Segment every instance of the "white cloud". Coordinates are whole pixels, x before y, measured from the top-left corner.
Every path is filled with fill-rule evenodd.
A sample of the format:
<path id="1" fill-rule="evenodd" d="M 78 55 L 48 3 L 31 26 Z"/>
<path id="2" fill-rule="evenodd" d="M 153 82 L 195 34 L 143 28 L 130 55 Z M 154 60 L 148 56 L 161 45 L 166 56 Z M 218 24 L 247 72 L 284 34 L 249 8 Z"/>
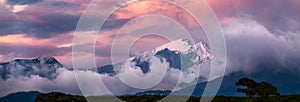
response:
<path id="1" fill-rule="evenodd" d="M 31 91 L 50 92 L 56 91 L 61 92 L 73 94 L 81 94 L 81 92 L 78 87 L 77 83 L 74 76 L 74 72 L 63 68 L 61 68 L 57 70 L 58 75 L 56 79 L 52 80 L 52 81 L 46 78 L 43 78 L 36 75 L 31 75 L 31 77 L 16 77 L 10 78 L 7 80 L 6 81 L 0 80 L 0 88 L 1 92 L 0 93 L 0 97 L 4 96 L 10 93 L 18 92 L 23 91 Z M 87 77 L 85 78 L 91 79 L 96 76 L 101 76 L 98 73 L 89 71 L 80 71 L 80 73 L 85 75 Z M 102 92 L 101 88 L 97 86 L 92 87 L 99 93 L 104 93 L 106 92 Z"/>
<path id="2" fill-rule="evenodd" d="M 29 6 L 27 5 L 14 5 L 12 11 L 14 13 L 22 11 L 27 7 Z"/>

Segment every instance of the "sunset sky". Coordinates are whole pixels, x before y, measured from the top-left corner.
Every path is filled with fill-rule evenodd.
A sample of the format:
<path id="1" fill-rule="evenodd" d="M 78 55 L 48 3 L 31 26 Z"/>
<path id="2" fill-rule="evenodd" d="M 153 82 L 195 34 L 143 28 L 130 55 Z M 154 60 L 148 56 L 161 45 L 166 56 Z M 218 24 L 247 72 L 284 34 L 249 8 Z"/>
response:
<path id="1" fill-rule="evenodd" d="M 95 54 L 95 58 L 97 66 L 101 66 L 110 64 L 118 66 L 111 61 L 111 56 L 118 57 L 125 52 L 129 55 L 125 59 L 136 58 L 145 55 L 146 61 L 148 57 L 144 52 L 155 48 L 171 41 L 167 38 L 150 33 L 135 40 L 138 37 L 149 29 L 156 29 L 152 32 L 160 32 L 167 31 L 175 36 L 178 33 L 189 33 L 195 42 L 203 42 L 209 46 L 213 42 L 207 38 L 210 34 L 206 34 L 205 24 L 213 25 L 213 23 L 204 21 L 198 23 L 194 15 L 177 5 L 164 1 L 175 1 L 186 7 L 197 8 L 192 10 L 198 11 L 199 5 L 193 4 L 198 0 L 95 0 L 0 0 L 0 61 L 3 65 L 0 66 L 0 71 L 2 79 L 0 77 L 0 97 L 13 93 L 23 91 L 28 91 L 51 92 L 55 91 L 79 95 L 84 95 L 85 91 L 80 89 L 79 79 L 83 80 L 84 87 L 92 89 L 88 95 L 107 95 L 108 90 L 104 90 L 108 85 L 114 94 L 122 95 L 144 91 L 134 87 L 129 86 L 121 81 L 118 75 L 109 75 L 122 69 L 120 73 L 133 82 L 141 83 L 130 77 L 132 69 L 142 75 L 150 75 L 147 73 L 143 73 L 137 65 L 138 61 L 128 60 L 124 61 L 124 66 L 133 66 L 134 68 L 127 67 L 116 69 L 109 67 L 100 67 L 111 72 L 112 73 L 100 73 L 100 69 L 96 70 L 92 69 L 93 65 L 86 67 L 93 70 L 78 70 L 76 65 L 72 61 L 72 48 L 76 47 L 84 49 L 88 46 L 93 46 L 95 41 L 95 53 L 89 50 L 84 53 L 80 53 L 83 57 L 77 57 L 76 62 L 89 64 L 94 62 L 84 58 Z M 218 59 L 214 59 L 213 51 L 206 50 L 201 52 L 201 58 L 206 55 L 213 58 L 204 57 L 209 61 L 201 63 L 199 58 L 192 56 L 195 60 L 200 62 L 202 68 L 194 65 L 188 70 L 177 69 L 169 64 L 172 62 L 157 60 L 162 57 L 153 53 L 148 56 L 157 57 L 156 61 L 161 63 L 148 64 L 148 69 L 156 69 L 159 73 L 163 69 L 167 69 L 166 77 L 159 84 L 149 89 L 154 90 L 160 89 L 167 90 L 173 90 L 177 82 L 183 82 L 178 86 L 209 81 L 222 77 L 224 73 L 209 73 L 213 72 L 210 61 L 215 62 L 221 66 L 226 65 L 224 76 L 239 78 L 231 74 L 251 75 L 256 76 L 258 81 L 266 81 L 278 86 L 278 90 L 286 94 L 292 94 L 299 93 L 299 82 L 295 84 L 294 82 L 299 80 L 300 66 L 300 0 L 203 0 L 211 9 L 219 23 L 224 36 L 226 48 L 226 64 Z M 53 69 L 38 65 L 31 66 L 18 64 L 14 59 L 21 59 L 44 58 L 39 56 L 53 56 L 62 64 L 64 68 L 56 68 L 52 74 Z M 77 25 L 83 18 L 87 18 L 84 29 L 80 28 L 76 29 Z M 79 45 L 74 44 L 73 39 L 76 39 L 76 34 L 81 35 L 82 39 Z M 102 19 L 106 19 L 104 25 L 98 29 L 92 25 L 104 20 Z M 135 41 L 128 52 L 122 50 L 131 41 Z M 101 86 L 96 85 L 99 77 L 106 83 Z M 232 84 L 224 83 L 233 87 L 232 95 L 240 95 L 235 93 L 236 87 Z M 186 30 L 186 32 L 176 31 L 176 27 Z M 96 37 L 88 34 L 94 32 L 99 35 Z M 54 78 L 47 78 L 48 73 L 54 76 Z M 164 18 L 164 20 L 155 18 L 154 15 Z M 113 12 L 109 12 L 109 8 L 117 9 Z M 112 50 L 112 45 L 116 48 L 120 50 Z M 43 63 L 37 62 L 45 65 L 46 61 L 42 60 Z M 144 80 L 146 84 L 152 81 Z M 8 61 L 14 61 L 11 63 L 3 63 Z M 201 75 L 194 75 L 198 71 Z M 181 53 L 177 50 L 172 53 Z M 179 27 L 169 21 L 175 22 Z M 217 71 L 222 70 L 215 67 Z M 236 81 L 229 78 L 231 82 Z M 87 8 L 97 8 L 87 10 Z M 79 54 L 75 50 L 74 54 Z M 110 13 L 109 17 L 105 16 Z M 119 37 L 118 41 L 114 40 Z M 290 90 L 293 88 L 297 90 Z"/>
<path id="2" fill-rule="evenodd" d="M 242 70 L 250 73 L 250 72 L 261 69 L 250 69 L 253 67 L 259 66 L 263 63 L 274 63 L 284 68 L 291 68 L 300 71 L 295 67 L 299 66 L 300 56 L 299 40 L 300 22 L 300 13 L 299 15 L 300 4 L 300 0 L 209 0 L 206 1 L 216 15 L 220 23 L 224 33 L 228 52 L 228 71 Z M 33 58 L 44 55 L 53 56 L 66 65 L 72 67 L 72 47 L 73 35 L 78 21 L 92 0 L 0 0 L 0 61 L 4 62 L 13 60 L 17 58 Z M 143 1 L 136 0 L 132 1 L 116 0 L 112 0 L 105 2 L 95 1 L 91 6 L 96 6 L 102 9 L 116 5 L 127 4 L 123 7 L 114 12 L 103 27 L 97 39 L 96 48 L 96 59 L 98 64 L 102 65 L 110 63 L 110 52 L 111 42 L 118 31 L 121 27 L 134 18 L 148 14 L 158 14 L 168 16 L 178 22 L 185 27 L 197 41 L 205 41 L 205 34 L 198 23 L 196 23 L 192 16 L 187 12 L 177 6 L 155 0 Z M 131 52 L 133 55 L 138 53 L 158 46 L 169 41 L 161 37 L 153 36 L 147 36 L 139 40 L 133 47 Z M 155 21 L 149 21 L 145 20 L 142 27 L 163 26 L 167 26 L 163 24 L 152 23 Z M 93 12 L 97 12 L 98 15 L 100 11 L 95 10 L 86 15 L 92 19 L 97 20 L 96 16 Z M 136 35 L 130 35 L 130 31 L 122 36 L 126 39 Z M 134 25 L 128 25 L 133 31 L 141 26 Z M 188 5 L 193 1 L 177 0 Z"/>

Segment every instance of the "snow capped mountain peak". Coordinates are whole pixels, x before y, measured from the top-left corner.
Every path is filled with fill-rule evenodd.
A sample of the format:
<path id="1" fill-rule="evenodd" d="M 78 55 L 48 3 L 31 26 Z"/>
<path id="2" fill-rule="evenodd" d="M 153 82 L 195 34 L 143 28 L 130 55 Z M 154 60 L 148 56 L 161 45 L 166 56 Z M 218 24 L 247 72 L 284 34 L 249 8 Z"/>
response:
<path id="1" fill-rule="evenodd" d="M 175 51 L 175 53 L 179 53 L 189 55 L 196 61 L 200 62 L 199 63 L 203 62 L 207 62 L 211 60 L 212 58 L 211 54 L 210 53 L 210 49 L 207 44 L 203 42 L 199 42 L 194 44 L 191 40 L 185 38 L 181 39 L 175 40 L 169 43 L 167 43 L 154 49 L 153 52 L 155 53 L 159 53 L 157 52 L 162 51 L 166 49 L 167 49 L 171 51 Z"/>
<path id="2" fill-rule="evenodd" d="M 201 54 L 201 59 L 206 62 L 211 60 L 212 58 L 213 60 L 213 57 L 210 52 L 210 47 L 209 49 L 208 44 L 201 42 L 199 42 L 195 45 L 197 46 L 197 50 L 199 54 L 200 56 Z"/>
<path id="3" fill-rule="evenodd" d="M 45 60 L 50 59 L 55 59 L 55 58 L 51 56 L 47 56 L 44 55 L 39 57 L 35 58 L 37 59 L 47 59 Z"/>
<path id="4" fill-rule="evenodd" d="M 151 58 L 159 58 L 162 64 L 163 63 L 168 62 L 165 64 L 169 64 L 168 66 L 171 68 L 179 69 L 180 70 L 184 70 L 194 66 L 196 66 L 204 62 L 208 62 L 211 58 L 210 51 L 209 53 L 209 48 L 206 43 L 201 42 L 194 44 L 191 40 L 187 39 L 179 39 L 168 43 L 167 43 L 152 50 L 147 51 L 143 52 L 143 54 L 129 58 L 127 59 L 132 62 L 130 62 L 130 67 L 135 68 L 141 69 L 144 74 L 145 74 L 151 71 L 151 67 L 152 61 L 151 63 Z M 100 73 L 104 73 L 111 74 L 111 73 L 116 74 L 115 71 L 111 70 L 111 69 L 113 65 L 109 66 L 106 66 L 98 68 L 98 72 Z"/>
<path id="5" fill-rule="evenodd" d="M 13 61 L 10 62 L 0 63 L 0 74 L 2 79 L 5 80 L 6 80 L 13 77 L 17 78 L 20 77 L 30 77 L 33 75 L 37 75 L 41 77 L 50 79 L 51 80 L 56 78 L 57 74 L 57 69 L 65 67 L 62 64 L 57 61 L 54 57 L 46 56 L 42 56 L 34 59 L 17 59 Z"/>
<path id="6" fill-rule="evenodd" d="M 192 49 L 194 44 L 189 39 L 185 39 L 184 37 L 184 39 L 180 39 L 172 41 L 168 43 L 162 45 L 156 48 L 155 47 L 155 51 L 159 51 L 164 49 L 167 48 L 170 50 L 175 51 L 175 50 L 179 52 L 183 52 L 181 53 L 187 52 L 191 49 Z"/>
<path id="7" fill-rule="evenodd" d="M 130 66 L 131 68 L 140 69 L 143 74 L 145 74 L 152 71 L 150 69 L 152 65 L 151 58 L 159 58 L 161 62 L 161 64 L 168 64 L 169 67 L 181 70 L 185 70 L 191 67 L 196 66 L 204 62 L 208 62 L 211 58 L 211 56 L 209 50 L 210 50 L 206 43 L 202 43 L 204 42 L 199 42 L 195 44 L 190 40 L 188 39 L 178 39 L 160 46 L 152 50 L 146 51 L 139 55 L 129 58 L 128 57 L 128 61 L 130 61 Z M 104 66 L 97 68 L 99 74 L 106 74 L 113 75 L 117 74 L 119 68 L 114 68 L 114 65 L 106 65 L 108 66 Z"/>
<path id="8" fill-rule="evenodd" d="M 57 64 L 57 65 L 62 67 L 63 65 L 57 61 L 54 57 L 48 56 L 41 56 L 35 59 L 32 60 L 37 60 L 41 62 L 39 63 L 48 64 Z"/>

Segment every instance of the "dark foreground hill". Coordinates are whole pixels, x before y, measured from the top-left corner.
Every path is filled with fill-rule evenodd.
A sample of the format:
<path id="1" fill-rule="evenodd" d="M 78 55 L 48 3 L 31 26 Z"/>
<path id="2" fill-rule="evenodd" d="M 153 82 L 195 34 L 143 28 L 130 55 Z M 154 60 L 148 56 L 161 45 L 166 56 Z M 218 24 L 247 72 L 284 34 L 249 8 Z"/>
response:
<path id="1" fill-rule="evenodd" d="M 34 102 L 36 99 L 37 95 L 41 94 L 40 93 L 40 92 L 35 91 L 31 91 L 29 92 L 21 92 L 10 94 L 4 97 L 0 98 L 0 102 Z"/>
<path id="2" fill-rule="evenodd" d="M 39 94 L 37 97 L 35 101 L 36 102 L 86 102 L 86 99 L 82 96 L 76 96 L 64 94 L 65 93 L 51 92 L 53 93 Z M 141 96 L 119 96 L 118 98 L 124 100 L 122 101 L 131 102 L 150 102 L 157 101 L 165 97 L 166 96 L 150 95 L 143 95 Z M 300 95 L 289 95 L 287 96 L 282 96 L 270 97 L 270 99 L 269 100 L 265 100 L 263 101 L 276 102 L 299 102 L 300 100 Z M 215 98 L 214 96 L 213 102 L 245 102 L 249 101 L 249 99 L 244 97 L 239 97 L 221 96 L 216 96 Z M 172 98 L 171 102 L 183 102 L 179 100 L 181 100 L 187 96 L 171 96 Z M 88 98 L 92 100 L 95 99 L 103 99 L 108 100 L 114 97 L 108 96 L 100 96 L 98 97 L 90 97 Z M 189 102 L 199 102 L 200 98 L 201 97 L 190 97 L 188 101 Z"/>
<path id="3" fill-rule="evenodd" d="M 51 93 L 43 93 L 38 95 L 35 101 L 36 102 L 86 102 L 86 100 L 83 96 L 73 95 L 66 94 L 58 92 L 53 92 Z"/>

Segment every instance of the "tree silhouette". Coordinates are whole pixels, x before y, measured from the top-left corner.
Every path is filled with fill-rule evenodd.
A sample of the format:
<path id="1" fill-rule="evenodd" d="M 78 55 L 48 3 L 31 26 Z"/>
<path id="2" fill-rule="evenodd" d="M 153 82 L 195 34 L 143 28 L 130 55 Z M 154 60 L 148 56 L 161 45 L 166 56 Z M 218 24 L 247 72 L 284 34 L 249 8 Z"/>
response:
<path id="1" fill-rule="evenodd" d="M 277 88 L 274 86 L 264 81 L 259 83 L 258 84 L 255 88 L 255 90 L 257 93 L 258 97 L 266 98 L 270 96 L 274 96 L 274 95 L 278 96 L 281 95 L 277 92 Z"/>
<path id="2" fill-rule="evenodd" d="M 258 84 L 255 80 L 247 78 L 242 78 L 238 80 L 239 81 L 234 84 L 237 86 L 242 86 L 245 88 L 237 88 L 237 92 L 244 93 L 245 93 L 247 97 L 250 97 L 250 101 L 251 100 L 253 96 L 263 100 L 268 99 L 269 96 L 276 96 L 274 95 L 279 96 L 280 94 L 278 92 L 276 87 L 271 84 L 267 83 L 268 82 L 263 81 L 259 83 Z"/>
<path id="3" fill-rule="evenodd" d="M 237 92 L 244 93 L 246 94 L 246 96 L 250 97 L 250 98 L 254 96 L 255 95 L 255 91 L 254 88 L 256 87 L 257 83 L 257 82 L 251 79 L 247 78 L 240 78 L 242 79 L 238 79 L 240 80 L 234 84 L 237 86 L 243 86 L 246 88 L 239 88 L 238 87 Z"/>

